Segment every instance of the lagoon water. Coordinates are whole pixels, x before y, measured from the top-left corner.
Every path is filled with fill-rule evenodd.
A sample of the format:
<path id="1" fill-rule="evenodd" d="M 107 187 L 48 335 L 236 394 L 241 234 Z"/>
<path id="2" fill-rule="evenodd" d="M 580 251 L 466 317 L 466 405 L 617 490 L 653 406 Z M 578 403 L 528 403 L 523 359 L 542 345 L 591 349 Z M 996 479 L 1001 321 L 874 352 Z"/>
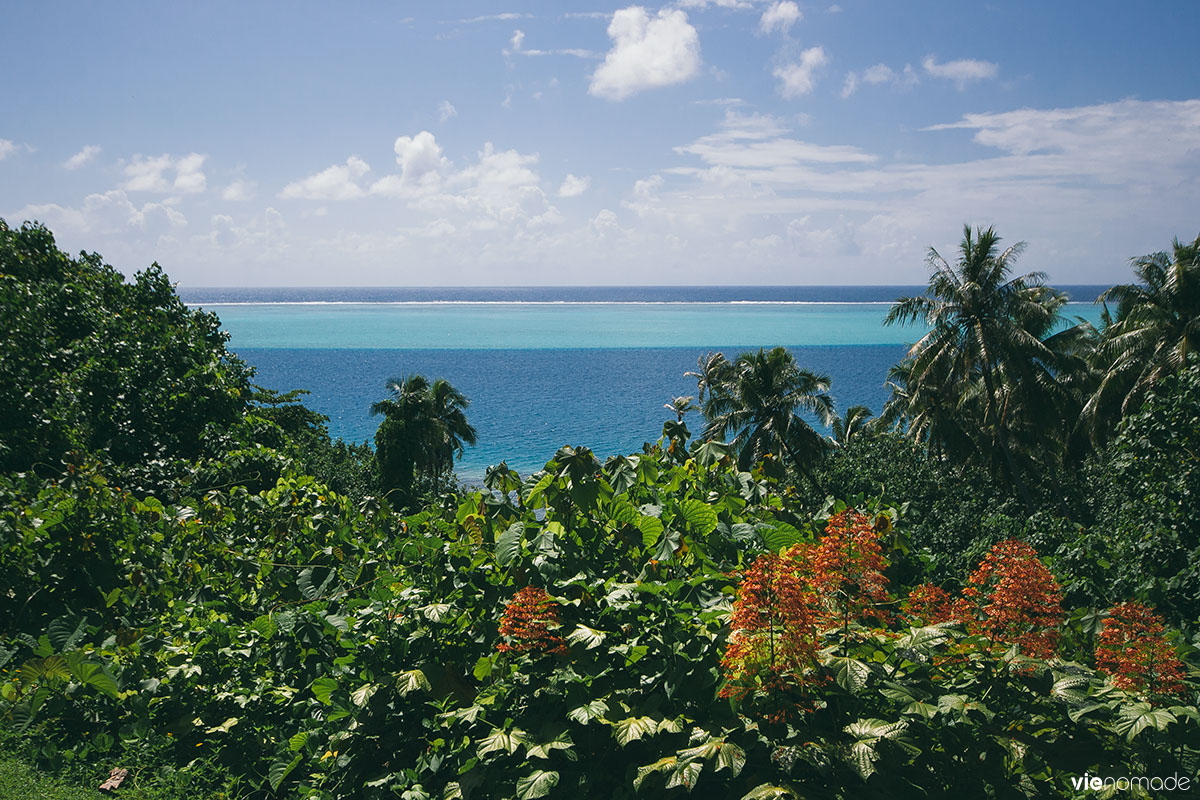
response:
<path id="1" fill-rule="evenodd" d="M 447 379 L 472 401 L 467 415 L 478 431 L 479 445 L 469 448 L 456 469 L 461 479 L 478 483 L 486 467 L 504 460 L 523 474 L 539 469 L 562 444 L 589 446 L 601 456 L 639 451 L 643 442 L 657 440 L 670 413 L 662 406 L 676 396 L 695 394 L 695 381 L 683 376 L 703 353 L 717 349 L 731 358 L 746 350 L 782 345 L 789 348 L 803 367 L 830 375 L 838 411 L 859 403 L 878 411 L 887 397 L 886 372 L 924 332 L 920 327 L 883 327 L 882 320 L 895 297 L 918 293 L 920 287 L 543 287 L 459 289 L 180 289 L 184 301 L 217 313 L 231 337 L 230 348 L 257 369 L 256 381 L 269 389 L 309 389 L 308 405 L 329 417 L 331 434 L 353 441 L 370 440 L 379 421 L 368 414 L 370 403 L 383 398 L 386 379 L 415 373 Z M 1067 315 L 1097 322 L 1100 312 L 1090 303 L 1102 287 L 1068 287 L 1073 301 Z M 694 433 L 702 426 L 696 413 L 687 418 Z"/>

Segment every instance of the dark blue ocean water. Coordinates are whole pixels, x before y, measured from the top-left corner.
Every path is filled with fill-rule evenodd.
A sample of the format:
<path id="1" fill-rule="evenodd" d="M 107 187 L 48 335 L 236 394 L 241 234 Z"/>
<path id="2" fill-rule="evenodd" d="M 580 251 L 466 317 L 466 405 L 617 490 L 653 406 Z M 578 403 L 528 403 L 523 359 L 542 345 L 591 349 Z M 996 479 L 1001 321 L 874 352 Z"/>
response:
<path id="1" fill-rule="evenodd" d="M 245 349 L 238 354 L 257 369 L 257 383 L 273 389 L 309 388 L 313 393 L 305 403 L 329 417 L 331 433 L 356 442 L 372 438 L 379 421 L 366 413 L 370 403 L 385 397 L 385 379 L 413 373 L 446 378 L 472 401 L 467 416 L 478 432 L 479 446 L 468 449 L 457 470 L 463 480 L 480 478 L 486 467 L 504 460 L 523 474 L 539 469 L 563 444 L 590 446 L 599 456 L 640 451 L 643 442 L 656 440 L 671 413 L 662 406 L 676 396 L 697 394 L 694 379 L 684 377 L 703 351 L 684 348 L 639 349 L 505 350 L 387 350 Z M 883 384 L 888 368 L 904 355 L 904 346 L 859 345 L 839 347 L 790 347 L 801 366 L 830 375 L 839 410 L 854 404 L 865 404 L 878 411 L 888 396 Z M 686 420 L 694 434 L 702 427 L 702 418 L 694 411 Z M 717 348 L 732 356 L 741 351 L 737 348 Z"/>
<path id="2" fill-rule="evenodd" d="M 878 412 L 889 395 L 884 385 L 888 370 L 923 331 L 880 327 L 881 318 L 896 297 L 920 293 L 921 287 L 640 287 L 179 289 L 184 301 L 216 311 L 231 335 L 230 347 L 257 370 L 257 383 L 274 390 L 308 389 L 307 405 L 328 416 L 331 434 L 352 441 L 371 440 L 379 421 L 368 414 L 369 405 L 386 396 L 385 381 L 414 373 L 448 380 L 471 400 L 468 417 L 478 431 L 478 446 L 468 449 L 456 468 L 461 479 L 478 482 L 486 468 L 503 460 L 524 474 L 539 468 L 564 444 L 589 446 L 601 456 L 640 451 L 643 442 L 656 440 L 671 413 L 662 406 L 676 396 L 697 394 L 694 380 L 683 376 L 706 351 L 719 350 L 730 358 L 756 347 L 787 346 L 803 367 L 830 375 L 838 412 L 858 403 Z M 1065 287 L 1076 301 L 1090 302 L 1104 287 Z M 1072 305 L 1070 315 L 1097 316 L 1091 305 Z M 687 420 L 694 433 L 704 424 L 695 412 Z"/>

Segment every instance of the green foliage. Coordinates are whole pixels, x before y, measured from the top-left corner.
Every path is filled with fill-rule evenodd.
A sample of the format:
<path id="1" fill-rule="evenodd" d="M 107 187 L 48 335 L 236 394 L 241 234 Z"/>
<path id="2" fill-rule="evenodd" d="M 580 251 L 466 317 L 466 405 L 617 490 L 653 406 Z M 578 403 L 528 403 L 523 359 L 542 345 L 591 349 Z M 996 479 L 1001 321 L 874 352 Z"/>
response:
<path id="1" fill-rule="evenodd" d="M 1096 462 L 1090 474 L 1094 522 L 1061 544 L 1058 554 L 1069 577 L 1094 588 L 1102 606 L 1107 598 L 1117 601 L 1136 597 L 1146 600 L 1177 625 L 1200 627 L 1200 468 L 1200 415 L 1200 356 L 1192 355 L 1187 369 L 1159 381 L 1142 408 L 1124 421 L 1110 445 Z"/>
<path id="2" fill-rule="evenodd" d="M 953 625 L 875 633 L 856 624 L 829 629 L 804 710 L 785 723 L 763 720 L 751 708 L 719 702 L 720 668 L 737 571 L 770 547 L 818 537 L 822 522 L 797 514 L 776 479 L 717 461 L 676 463 L 660 450 L 601 465 L 586 448 L 565 448 L 511 494 L 470 493 L 456 503 L 401 516 L 370 500 L 362 508 L 305 476 L 286 476 L 265 492 L 215 491 L 173 507 L 134 498 L 87 473 L 58 486 L 7 480 L 4 564 L 30 598 L 3 645 L 9 671 L 0 694 L 2 724 L 91 760 L 105 744 L 106 760 L 124 761 L 149 748 L 162 762 L 182 766 L 203 752 L 212 771 L 259 795 L 325 798 L 375 797 L 708 796 L 801 796 L 839 786 L 830 796 L 890 796 L 896 786 L 975 794 L 987 786 L 1023 787 L 1031 795 L 1058 796 L 1069 775 L 1108 770 L 1126 773 L 1193 768 L 1198 731 L 1193 706 L 1151 705 L 1117 690 L 1081 662 L 1017 660 Z M 501 652 L 497 623 L 519 588 L 543 586 L 552 599 L 565 652 Z M 40 593 L 33 576 L 83 568 L 51 535 L 71 531 L 75 514 L 87 515 L 105 535 L 90 552 L 109 553 L 114 566 L 74 592 L 66 579 Z M 891 559 L 903 557 L 904 538 L 884 537 Z"/>
<path id="3" fill-rule="evenodd" d="M 225 336 L 214 314 L 190 310 L 177 297 L 165 274 L 155 265 L 137 274 L 131 284 L 93 253 L 71 258 L 57 248 L 49 230 L 32 224 L 13 231 L 0 219 L 0 373 L 0 469 L 56 471 L 73 450 L 99 454 L 117 465 L 143 465 L 174 459 L 193 459 L 203 454 L 209 430 L 239 421 L 248 400 L 250 370 L 225 350 Z"/>

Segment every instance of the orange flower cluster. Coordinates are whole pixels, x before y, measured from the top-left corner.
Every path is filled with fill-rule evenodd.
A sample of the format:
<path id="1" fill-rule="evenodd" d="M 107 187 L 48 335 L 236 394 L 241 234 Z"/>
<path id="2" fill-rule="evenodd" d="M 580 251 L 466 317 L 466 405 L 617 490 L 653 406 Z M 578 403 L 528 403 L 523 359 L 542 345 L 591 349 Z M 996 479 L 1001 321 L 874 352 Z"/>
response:
<path id="1" fill-rule="evenodd" d="M 509 641 L 497 644 L 497 649 L 502 652 L 524 652 L 537 651 L 547 653 L 566 652 L 566 642 L 550 630 L 559 626 L 559 619 L 556 606 L 545 590 L 539 587 L 528 586 L 518 591 L 506 606 L 500 621 L 499 633 Z"/>
<path id="2" fill-rule="evenodd" d="M 902 606 L 903 613 L 910 624 L 918 626 L 931 625 L 949 621 L 954 618 L 952 600 L 948 593 L 936 585 L 927 583 L 919 586 L 912 590 Z"/>
<path id="3" fill-rule="evenodd" d="M 1103 622 L 1095 653 L 1097 669 L 1111 676 L 1113 684 L 1119 688 L 1141 694 L 1180 695 L 1183 691 L 1184 666 L 1165 637 L 1165 629 L 1160 618 L 1148 606 L 1135 602 L 1127 602 L 1115 606 Z"/>
<path id="4" fill-rule="evenodd" d="M 878 604 L 887 600 L 886 562 L 868 517 L 849 510 L 831 518 L 820 542 L 796 544 L 780 555 L 768 554 L 759 557 L 744 574 L 735 600 L 729 644 L 721 662 L 726 680 L 720 696 L 741 699 L 751 696 L 772 696 L 791 689 L 800 689 L 813 683 L 822 628 L 850 619 L 884 618 Z"/>
<path id="5" fill-rule="evenodd" d="M 1043 659 L 1053 656 L 1058 640 L 1058 629 L 1064 617 L 1061 589 L 1053 575 L 1040 560 L 1035 549 L 1026 543 L 1008 539 L 995 545 L 968 579 L 968 585 L 963 591 L 964 598 L 954 604 L 953 616 L 966 622 L 969 630 L 985 634 L 994 641 L 1016 645 L 1024 655 Z"/>
<path id="6" fill-rule="evenodd" d="M 829 610 L 858 621 L 867 615 L 882 621 L 884 611 L 877 605 L 888 600 L 887 579 L 883 573 L 887 566 L 872 523 L 868 517 L 852 510 L 847 510 L 830 518 L 820 542 L 815 548 L 812 559 L 814 588 L 834 607 Z"/>
<path id="7" fill-rule="evenodd" d="M 812 566 L 809 545 L 796 545 L 780 555 L 766 554 L 758 557 L 744 575 L 735 600 L 730 641 L 722 661 L 726 682 L 720 693 L 722 697 L 744 698 L 752 693 L 800 687 L 814 665 L 818 648 L 818 626 L 825 616 L 821 600 L 811 583 Z"/>

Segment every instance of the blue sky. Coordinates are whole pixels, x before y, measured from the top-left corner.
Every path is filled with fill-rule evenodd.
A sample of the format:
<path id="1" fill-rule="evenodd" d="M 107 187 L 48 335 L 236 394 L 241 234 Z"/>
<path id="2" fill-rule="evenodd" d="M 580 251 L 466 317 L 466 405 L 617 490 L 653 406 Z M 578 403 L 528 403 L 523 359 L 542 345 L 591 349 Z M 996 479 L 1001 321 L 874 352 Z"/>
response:
<path id="1" fill-rule="evenodd" d="M 0 70 L 7 78 L 0 106 L 0 213 L 11 225 L 35 218 L 50 226 L 66 250 L 93 250 L 128 272 L 157 260 L 182 285 L 913 284 L 923 282 L 929 246 L 950 256 L 965 224 L 994 225 L 1006 241 L 1030 244 L 1017 266 L 1045 271 L 1059 284 L 1127 281 L 1129 259 L 1200 233 L 1200 75 L 1194 57 L 1200 2 L 802 2 L 798 0 L 683 0 L 662 6 L 589 3 L 100 3 L 24 2 L 8 4 L 0 34 Z"/>

